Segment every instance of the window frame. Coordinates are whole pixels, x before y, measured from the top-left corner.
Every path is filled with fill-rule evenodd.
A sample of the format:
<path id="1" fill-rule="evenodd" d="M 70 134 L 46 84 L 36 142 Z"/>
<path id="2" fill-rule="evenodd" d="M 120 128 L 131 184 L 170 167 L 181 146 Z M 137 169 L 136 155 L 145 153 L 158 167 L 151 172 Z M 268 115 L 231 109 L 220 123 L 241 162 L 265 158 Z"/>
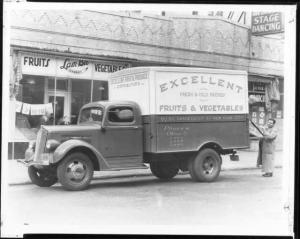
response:
<path id="1" fill-rule="evenodd" d="M 78 120 L 77 124 L 82 124 L 80 125 L 85 124 L 85 125 L 88 124 L 97 124 L 101 125 L 103 124 L 105 115 L 104 116 L 105 112 L 105 109 L 103 107 L 99 106 L 89 106 L 91 107 L 86 107 L 80 110 L 78 118 Z M 102 112 L 102 120 L 100 121 L 87 121 L 83 122 L 79 121 L 81 120 L 82 113 L 83 111 L 88 109 L 91 110 L 89 109 L 93 109 L 95 108 L 100 109 Z"/>
<path id="2" fill-rule="evenodd" d="M 105 120 L 106 121 L 108 126 L 130 126 L 135 125 L 137 121 L 136 120 L 136 114 L 135 107 L 134 107 L 131 105 L 112 105 L 108 107 L 106 111 Z M 133 113 L 133 121 L 129 122 L 113 122 L 109 120 L 109 114 L 112 108 L 118 108 L 118 107 L 122 108 L 122 107 L 131 109 Z"/>

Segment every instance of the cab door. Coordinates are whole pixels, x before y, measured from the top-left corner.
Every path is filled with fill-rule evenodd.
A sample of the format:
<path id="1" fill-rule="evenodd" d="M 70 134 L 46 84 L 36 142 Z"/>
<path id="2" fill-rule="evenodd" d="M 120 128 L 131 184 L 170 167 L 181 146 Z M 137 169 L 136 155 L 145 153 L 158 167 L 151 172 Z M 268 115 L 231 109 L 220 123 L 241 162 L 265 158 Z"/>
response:
<path id="1" fill-rule="evenodd" d="M 104 146 L 103 153 L 109 164 L 113 168 L 138 167 L 143 166 L 143 134 L 140 114 L 138 113 L 136 108 L 130 105 L 114 105 L 107 108 L 103 126 Z"/>

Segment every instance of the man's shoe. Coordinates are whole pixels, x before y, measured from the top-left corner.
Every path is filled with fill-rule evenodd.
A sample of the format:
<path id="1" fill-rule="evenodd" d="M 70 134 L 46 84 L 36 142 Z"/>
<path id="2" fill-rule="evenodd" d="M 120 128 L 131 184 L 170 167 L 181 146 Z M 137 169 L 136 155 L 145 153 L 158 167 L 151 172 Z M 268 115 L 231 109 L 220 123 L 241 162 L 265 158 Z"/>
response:
<path id="1" fill-rule="evenodd" d="M 265 177 L 272 177 L 272 173 L 266 173 L 261 176 Z"/>

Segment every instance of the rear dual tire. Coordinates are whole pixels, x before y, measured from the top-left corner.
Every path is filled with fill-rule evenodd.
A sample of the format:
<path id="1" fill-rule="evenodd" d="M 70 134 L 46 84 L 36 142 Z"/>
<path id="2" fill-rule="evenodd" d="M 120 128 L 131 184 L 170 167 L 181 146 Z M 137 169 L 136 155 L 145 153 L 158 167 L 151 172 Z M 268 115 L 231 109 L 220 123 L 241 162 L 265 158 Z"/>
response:
<path id="1" fill-rule="evenodd" d="M 169 180 L 176 176 L 179 170 L 179 168 L 177 164 L 172 162 L 166 161 L 159 162 L 161 161 L 157 162 L 151 162 L 150 164 L 150 168 L 154 176 L 155 176 L 160 179 L 165 180 Z"/>
<path id="2" fill-rule="evenodd" d="M 191 160 L 190 161 L 188 165 L 188 169 L 191 177 L 193 181 L 202 182 L 211 182 L 215 180 L 219 175 L 221 168 L 221 157 L 215 150 L 208 148 L 201 150 L 195 158 Z"/>

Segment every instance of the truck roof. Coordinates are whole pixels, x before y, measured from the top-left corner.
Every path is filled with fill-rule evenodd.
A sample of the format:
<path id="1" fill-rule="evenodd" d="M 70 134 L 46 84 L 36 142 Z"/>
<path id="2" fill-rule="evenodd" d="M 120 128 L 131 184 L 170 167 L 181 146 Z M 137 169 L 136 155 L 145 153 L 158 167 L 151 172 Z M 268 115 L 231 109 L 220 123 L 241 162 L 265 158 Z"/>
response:
<path id="1" fill-rule="evenodd" d="M 84 105 L 82 108 L 97 107 L 101 106 L 105 108 L 106 108 L 112 105 L 131 105 L 137 108 L 139 108 L 138 104 L 136 102 L 132 101 L 115 100 L 113 101 L 98 101 L 89 103 Z"/>
<path id="2" fill-rule="evenodd" d="M 240 75 L 247 75 L 247 71 L 237 70 L 217 69 L 211 68 L 207 68 L 187 67 L 167 67 L 155 66 L 152 66 L 148 67 L 138 67 L 128 68 L 115 72 L 109 76 L 112 77 L 117 77 L 120 75 L 135 73 L 134 74 L 141 72 L 153 71 L 168 72 L 179 72 L 184 73 L 182 72 L 191 73 L 210 73 L 219 74 Z"/>

